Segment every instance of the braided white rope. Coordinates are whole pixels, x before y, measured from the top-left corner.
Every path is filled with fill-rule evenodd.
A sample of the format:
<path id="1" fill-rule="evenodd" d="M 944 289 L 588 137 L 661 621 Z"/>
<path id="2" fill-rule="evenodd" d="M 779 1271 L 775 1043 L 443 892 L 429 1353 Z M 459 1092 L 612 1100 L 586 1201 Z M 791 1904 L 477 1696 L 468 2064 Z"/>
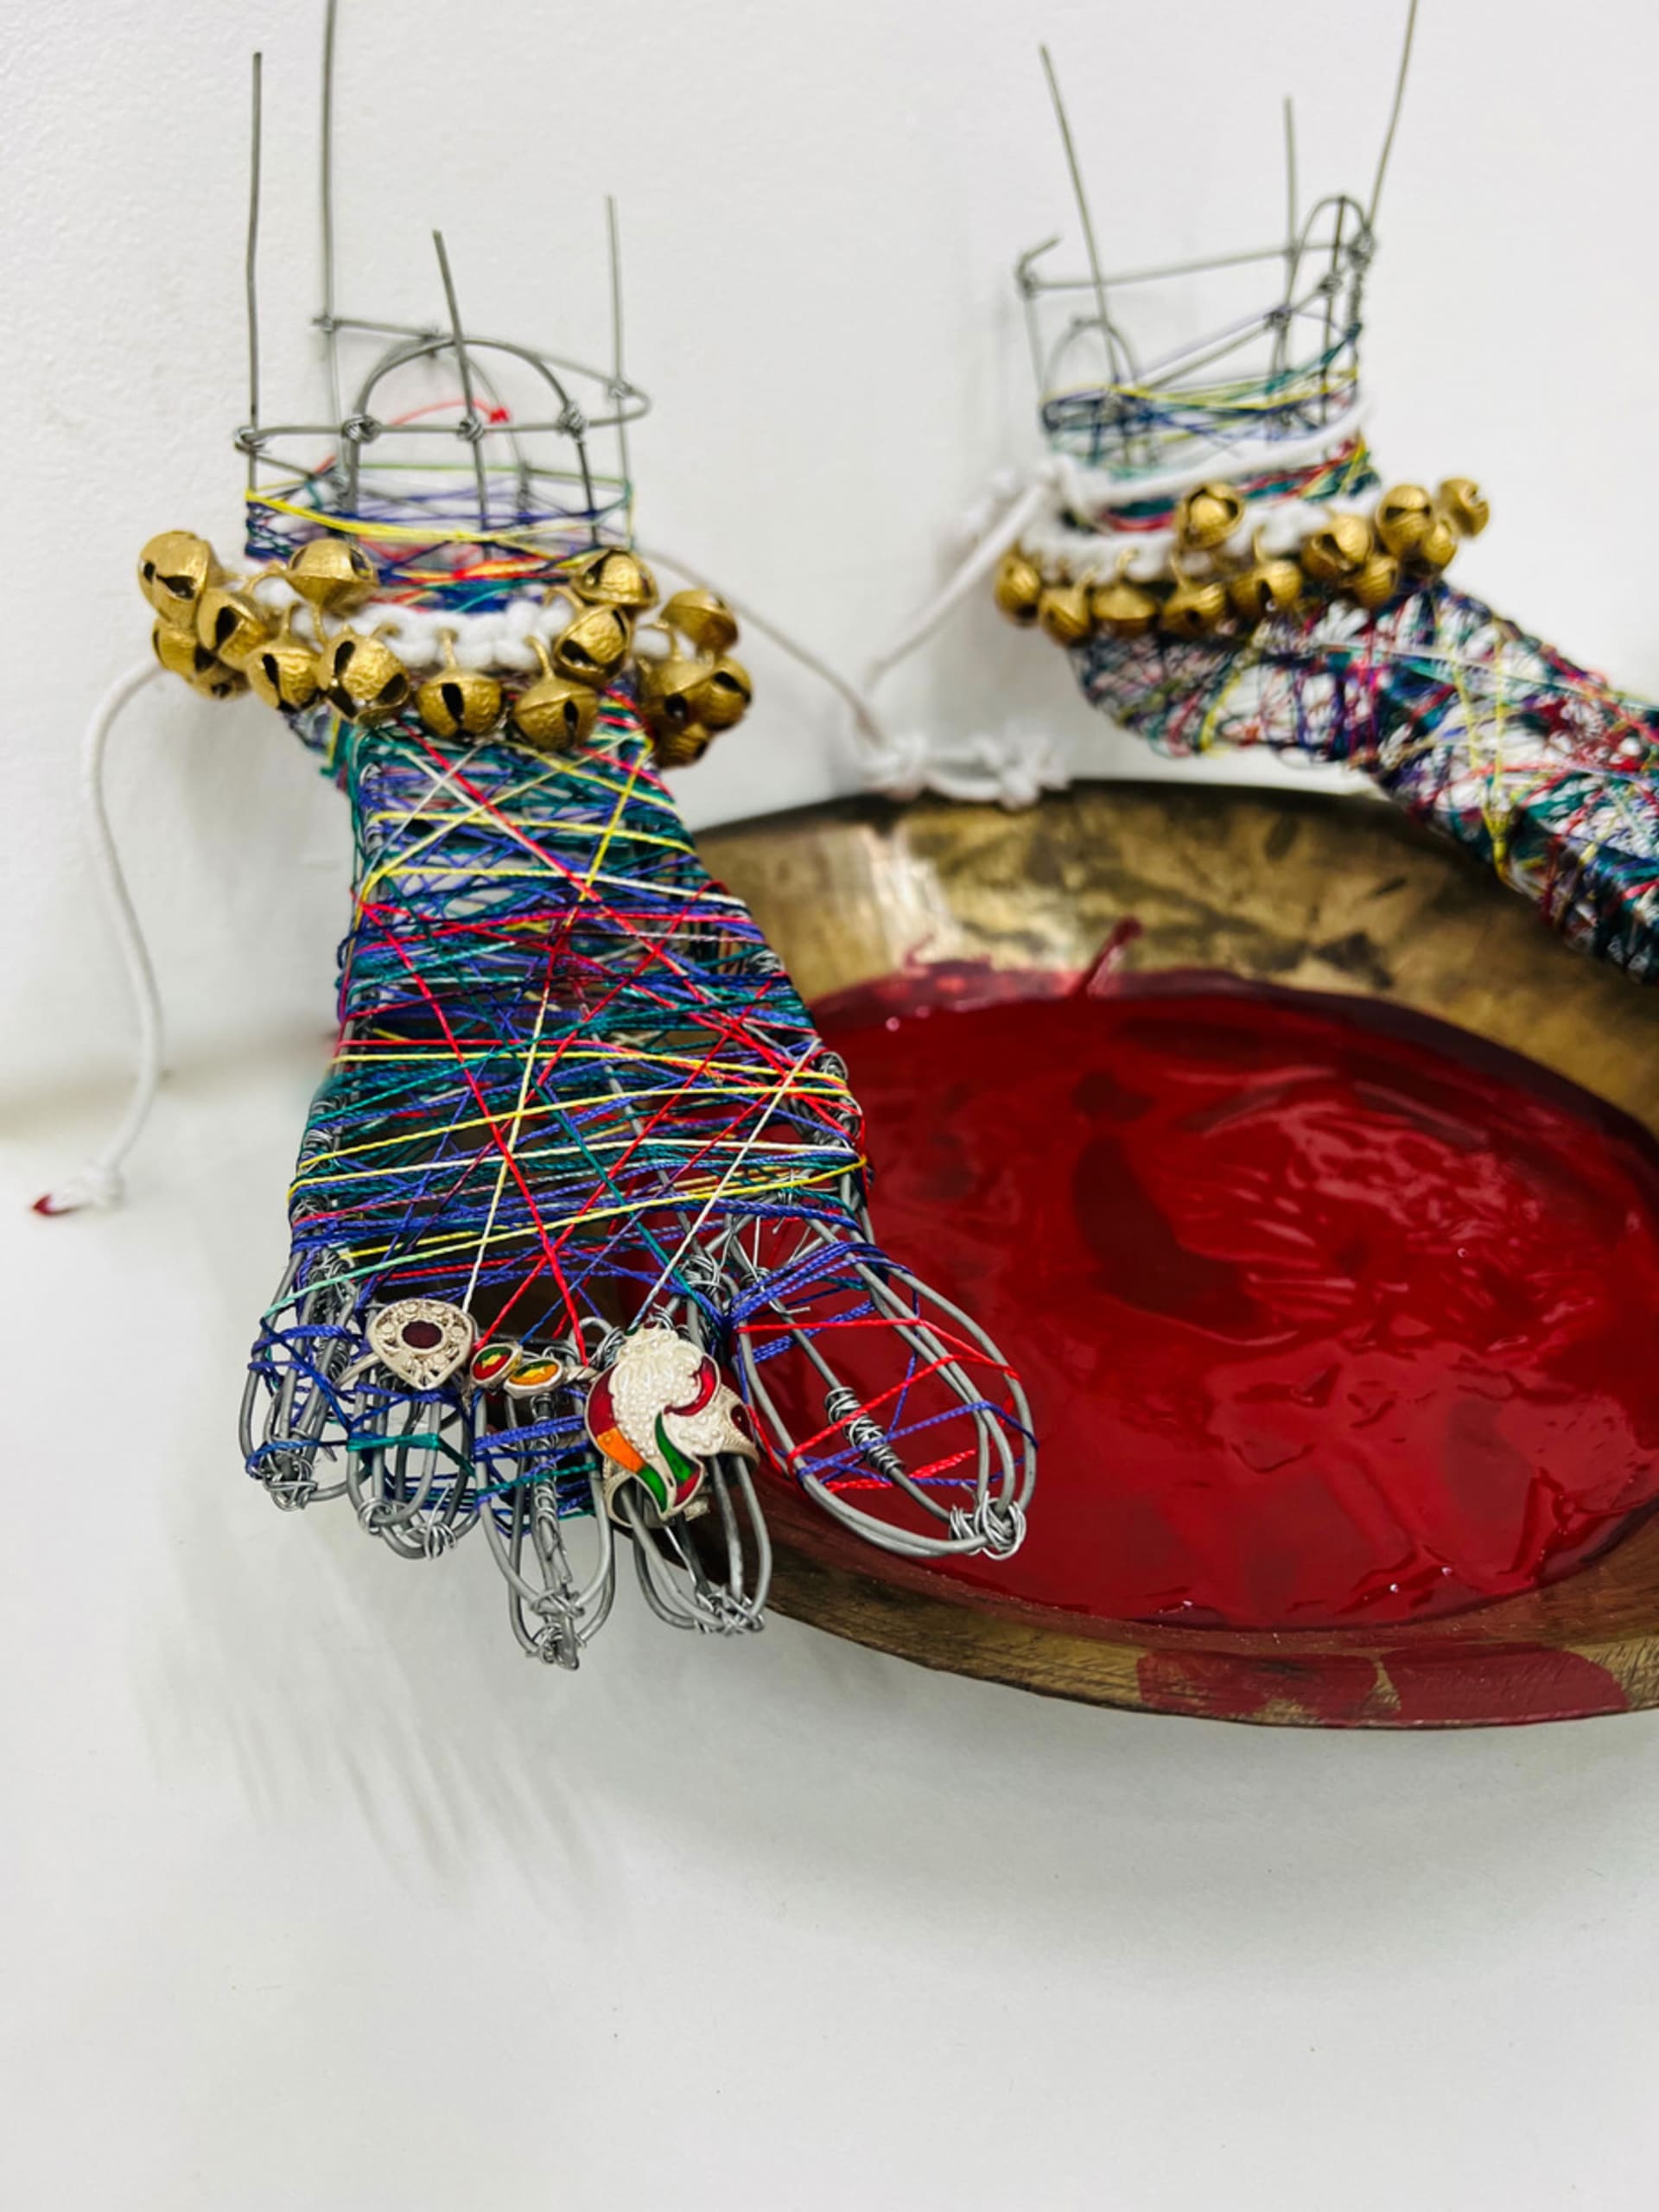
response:
<path id="1" fill-rule="evenodd" d="M 548 647 L 579 611 L 575 602 L 555 593 L 545 606 L 539 591 L 519 594 L 497 607 L 476 611 L 445 611 L 416 607 L 397 601 L 372 600 L 353 612 L 348 626 L 363 634 L 377 632 L 413 673 L 423 673 L 444 664 L 446 636 L 453 639 L 455 659 L 463 669 L 536 675 L 542 665 L 530 641 L 535 637 Z M 287 580 L 274 574 L 252 579 L 250 588 L 263 604 L 275 610 L 302 604 Z M 330 633 L 310 619 L 319 645 Z"/>

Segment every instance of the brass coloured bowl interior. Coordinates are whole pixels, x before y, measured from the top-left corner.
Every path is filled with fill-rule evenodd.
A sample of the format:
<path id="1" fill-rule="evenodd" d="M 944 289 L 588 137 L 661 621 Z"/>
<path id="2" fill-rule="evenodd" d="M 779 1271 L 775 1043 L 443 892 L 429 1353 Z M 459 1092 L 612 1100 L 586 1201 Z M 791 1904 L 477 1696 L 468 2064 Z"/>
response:
<path id="1" fill-rule="evenodd" d="M 1659 1133 L 1659 995 L 1573 951 L 1479 864 L 1409 823 L 1381 800 L 1172 782 L 1083 785 L 1018 814 L 929 798 L 906 806 L 853 800 L 706 830 L 697 841 L 709 870 L 747 899 L 808 1000 L 920 961 L 985 959 L 1003 967 L 1083 969 L 1122 925 L 1126 969 L 1209 969 L 1291 986 L 1380 995 L 1463 1026 L 1571 1077 Z M 1262 1633 L 1094 1621 L 969 1592 L 909 1563 L 872 1555 L 781 1484 L 770 1485 L 767 1509 L 778 1544 L 777 1610 L 925 1663 L 1096 1702 L 1301 1725 L 1439 1726 L 1543 1719 L 1659 1704 L 1659 1518 L 1556 1586 L 1414 1628 Z"/>

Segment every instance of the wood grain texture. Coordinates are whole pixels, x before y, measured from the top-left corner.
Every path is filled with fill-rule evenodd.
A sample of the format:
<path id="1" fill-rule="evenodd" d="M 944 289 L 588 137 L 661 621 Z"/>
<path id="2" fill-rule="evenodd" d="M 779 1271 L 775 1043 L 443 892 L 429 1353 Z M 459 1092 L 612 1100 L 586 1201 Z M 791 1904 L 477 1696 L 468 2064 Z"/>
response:
<path id="1" fill-rule="evenodd" d="M 1174 784 L 1081 785 L 1018 815 L 927 799 L 907 807 L 855 800 L 703 832 L 698 844 L 709 870 L 747 899 L 809 999 L 920 960 L 988 960 L 1003 967 L 1081 969 L 1124 923 L 1127 969 L 1210 969 L 1307 988 L 1367 992 L 1455 1022 L 1567 1075 L 1659 1132 L 1659 998 L 1567 948 L 1483 868 L 1376 802 L 1310 794 L 1230 791 Z M 1252 1633 L 1090 1619 L 974 1592 L 857 1542 L 775 1477 L 765 1494 L 779 1555 L 773 1602 L 780 1612 L 919 1663 L 1094 1703 L 1263 1723 L 1375 1727 L 1452 1726 L 1565 1719 L 1659 1705 L 1659 1518 L 1560 1585 L 1413 1629 Z"/>

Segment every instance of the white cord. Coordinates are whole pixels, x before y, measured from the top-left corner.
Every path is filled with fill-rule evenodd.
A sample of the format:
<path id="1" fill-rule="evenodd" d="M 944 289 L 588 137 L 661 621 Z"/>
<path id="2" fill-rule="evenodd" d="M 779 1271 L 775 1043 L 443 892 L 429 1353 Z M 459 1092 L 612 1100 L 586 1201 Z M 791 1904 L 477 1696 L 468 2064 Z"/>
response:
<path id="1" fill-rule="evenodd" d="M 920 645 L 973 588 L 1048 496 L 1051 486 L 1046 474 L 996 519 L 939 597 L 921 615 L 905 639 L 868 672 L 862 688 L 849 680 L 751 605 L 724 593 L 735 615 L 833 689 L 851 709 L 862 781 L 866 788 L 905 801 L 931 788 L 950 798 L 1015 808 L 1031 805 L 1047 790 L 1064 788 L 1069 780 L 1052 741 L 1039 733 L 1013 729 L 969 739 L 947 756 L 937 755 L 925 734 L 890 731 L 878 715 L 871 694 L 888 669 Z M 658 548 L 641 547 L 642 556 L 680 575 L 702 582 L 702 572 Z"/>
<path id="2" fill-rule="evenodd" d="M 737 618 L 761 634 L 838 694 L 851 710 L 861 751 L 873 757 L 881 757 L 893 749 L 893 743 L 866 693 L 821 659 L 815 652 L 760 613 L 751 605 L 722 590 L 721 594 Z M 641 547 L 644 558 L 701 584 L 706 584 L 705 572 L 658 547 Z"/>
<path id="3" fill-rule="evenodd" d="M 1084 582 L 1112 574 L 1122 560 L 1126 574 L 1148 580 L 1166 574 L 1174 531 L 1115 534 L 1106 521 L 1115 507 L 1190 490 L 1210 477 L 1236 474 L 1240 459 L 1269 458 L 1288 470 L 1323 457 L 1356 435 L 1364 409 L 1357 393 L 1340 421 L 1294 441 L 1263 442 L 1146 477 L 1122 477 L 1080 467 L 1065 454 L 1048 457 L 1020 485 L 1005 483 L 988 512 L 982 505 L 968 527 L 972 542 L 950 579 L 893 645 L 867 666 L 864 686 L 870 696 L 895 668 L 917 651 L 969 596 L 1011 547 L 1019 543 L 1046 574 Z M 903 733 L 876 752 L 866 743 L 863 763 L 867 783 L 895 797 L 910 798 L 928 787 L 952 798 L 1024 808 L 1070 780 L 1055 746 L 1039 733 L 1011 728 L 937 745 L 921 732 Z M 1335 499 L 1313 503 L 1294 495 L 1254 504 L 1224 553 L 1247 556 L 1258 534 L 1269 552 L 1293 552 L 1335 512 L 1369 512 L 1370 501 Z M 1101 528 L 1072 518 L 1101 517 Z"/>
<path id="4" fill-rule="evenodd" d="M 121 865 L 108 814 L 104 775 L 108 739 L 121 710 L 163 671 L 152 659 L 129 670 L 109 688 L 92 714 L 84 735 L 81 756 L 81 798 L 92 842 L 93 873 L 117 937 L 131 995 L 137 1022 L 136 1064 L 129 1101 L 118 1128 L 107 1143 L 79 1170 L 35 1202 L 35 1211 L 48 1217 L 88 1207 L 111 1207 L 120 1203 L 124 1188 L 119 1166 L 139 1137 L 149 1113 L 159 1082 L 162 1046 L 161 1007 L 154 969 Z"/>
<path id="5" fill-rule="evenodd" d="M 952 577 L 892 647 L 868 664 L 866 683 L 873 689 L 897 665 L 924 644 L 988 575 L 1008 548 L 1019 540 L 1049 501 L 1055 484 L 1055 472 L 1051 465 L 1039 470 L 1028 482 L 1022 494 L 992 520 L 969 550 Z"/>

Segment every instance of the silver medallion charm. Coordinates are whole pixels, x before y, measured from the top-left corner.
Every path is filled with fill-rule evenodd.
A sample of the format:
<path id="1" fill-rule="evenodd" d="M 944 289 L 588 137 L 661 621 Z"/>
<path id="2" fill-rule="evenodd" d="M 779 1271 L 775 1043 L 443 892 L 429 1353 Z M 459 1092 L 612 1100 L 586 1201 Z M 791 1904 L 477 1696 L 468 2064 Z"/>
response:
<path id="1" fill-rule="evenodd" d="M 411 1297 L 378 1310 L 369 1320 L 366 1336 L 374 1355 L 398 1380 L 416 1389 L 435 1389 L 448 1380 L 470 1356 L 476 1329 L 470 1315 L 457 1306 L 435 1300 Z"/>
<path id="2" fill-rule="evenodd" d="M 753 1460 L 759 1457 L 753 1440 L 740 1424 L 741 1402 L 710 1357 L 666 1325 L 648 1324 L 625 1339 L 612 1366 L 594 1382 L 584 1413 L 588 1433 L 606 1462 L 605 1496 L 608 1506 L 622 1484 L 638 1482 L 663 1520 L 690 1509 L 705 1478 L 704 1460 L 728 1452 Z"/>

